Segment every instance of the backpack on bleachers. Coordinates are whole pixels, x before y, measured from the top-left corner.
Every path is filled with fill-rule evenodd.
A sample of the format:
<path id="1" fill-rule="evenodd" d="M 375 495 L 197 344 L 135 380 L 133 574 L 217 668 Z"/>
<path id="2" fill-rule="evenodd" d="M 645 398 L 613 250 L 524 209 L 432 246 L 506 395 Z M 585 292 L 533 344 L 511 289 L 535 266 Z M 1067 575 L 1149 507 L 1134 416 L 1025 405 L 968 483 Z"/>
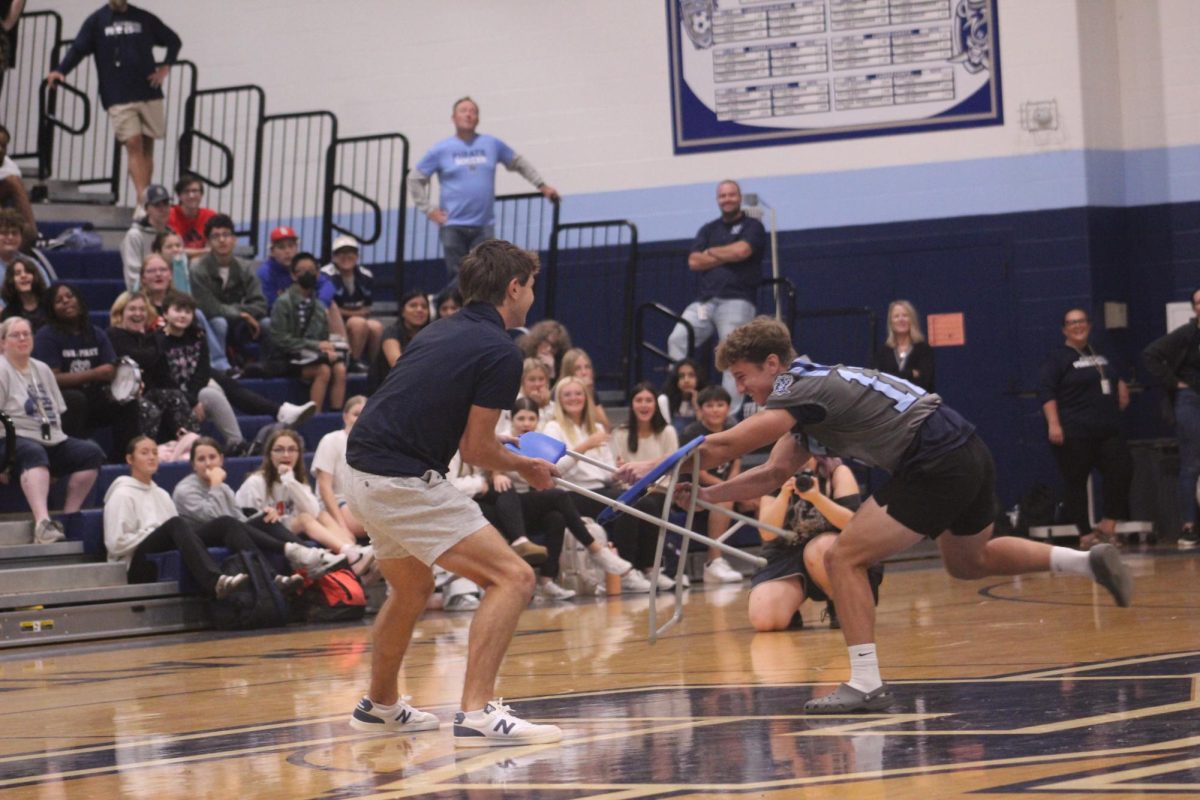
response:
<path id="1" fill-rule="evenodd" d="M 329 572 L 307 585 L 298 598 L 294 607 L 298 618 L 306 622 L 329 622 L 361 620 L 366 614 L 366 598 L 362 583 L 351 569 L 343 568 Z"/>
<path id="2" fill-rule="evenodd" d="M 286 601 L 274 581 L 273 574 L 256 552 L 243 551 L 232 554 L 223 561 L 221 567 L 222 573 L 228 575 L 247 574 L 249 578 L 224 598 L 212 600 L 211 608 L 214 626 L 222 630 L 244 630 L 283 626 L 287 624 L 288 617 Z"/>

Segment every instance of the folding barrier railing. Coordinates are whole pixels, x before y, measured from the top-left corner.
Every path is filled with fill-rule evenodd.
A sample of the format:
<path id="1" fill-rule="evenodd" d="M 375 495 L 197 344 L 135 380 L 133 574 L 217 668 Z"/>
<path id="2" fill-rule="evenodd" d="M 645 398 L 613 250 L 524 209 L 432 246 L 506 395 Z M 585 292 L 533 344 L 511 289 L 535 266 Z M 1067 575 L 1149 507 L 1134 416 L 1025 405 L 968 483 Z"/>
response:
<path id="1" fill-rule="evenodd" d="M 672 360 L 668 352 L 646 338 L 646 321 L 648 316 L 656 316 L 670 322 L 672 331 L 676 324 L 683 324 L 687 337 L 687 353 L 689 357 L 695 352 L 695 331 L 693 326 L 682 316 L 661 303 L 647 301 L 636 308 L 633 339 L 634 343 L 633 370 L 630 385 L 646 380 L 644 361 L 644 356 L 648 353 L 667 363 L 668 369 Z M 656 384 L 664 384 L 663 380 L 656 380 Z"/>
<path id="2" fill-rule="evenodd" d="M 43 89 L 39 115 L 44 129 L 39 138 L 45 149 L 39 153 L 39 175 L 76 183 L 80 186 L 102 186 L 115 194 L 114 177 L 116 149 L 108 118 L 100 106 L 97 87 L 98 81 L 93 59 L 87 58 L 71 72 L 63 89 Z M 52 63 L 56 68 L 70 45 L 71 41 L 59 41 Z"/>
<path id="3" fill-rule="evenodd" d="M 343 234 L 354 236 L 360 243 L 360 263 L 376 271 L 376 281 L 384 279 L 383 270 L 390 272 L 384 283 L 399 286 L 402 279 L 400 267 L 406 227 L 405 200 L 409 152 L 409 142 L 402 134 L 394 133 L 345 138 L 334 143 L 333 170 L 327 182 L 325 224 L 321 242 L 321 253 L 330 254 L 333 237 Z"/>
<path id="4" fill-rule="evenodd" d="M 759 285 L 758 296 L 760 308 L 767 306 L 774 306 L 775 315 L 789 330 L 794 332 L 796 317 L 796 287 L 787 277 L 765 278 Z"/>
<path id="5" fill-rule="evenodd" d="M 185 113 L 186 125 L 179 144 L 181 172 L 196 174 L 207 187 L 204 205 L 230 215 L 235 224 L 235 232 L 254 241 L 258 235 L 259 209 L 256 178 L 259 155 L 259 134 L 266 107 L 265 93 L 261 87 L 251 84 L 197 90 L 188 100 Z"/>
<path id="6" fill-rule="evenodd" d="M 256 235 L 251 241 L 258 244 L 257 252 L 266 252 L 268 231 L 279 225 L 288 225 L 296 229 L 302 249 L 313 250 L 320 246 L 325 233 L 325 216 L 327 204 L 327 182 L 332 181 L 334 149 L 338 130 L 337 117 L 327 111 L 311 111 L 264 116 L 260 131 L 256 192 L 261 210 Z"/>
<path id="7" fill-rule="evenodd" d="M 578 337 L 595 362 L 597 380 L 615 382 L 623 392 L 632 385 L 631 349 L 638 264 L 638 236 L 636 226 L 626 219 L 558 224 L 552 233 L 543 279 L 545 317 L 561 320 L 572 331 L 589 332 L 596 338 Z M 561 302 L 560 287 L 570 287 L 571 304 Z M 619 294 L 614 294 L 613 286 L 623 287 Z M 619 325 L 619 334 L 613 331 Z"/>
<path id="8" fill-rule="evenodd" d="M 41 107 L 40 86 L 53 61 L 57 46 L 62 37 L 62 22 L 59 14 L 51 10 L 23 13 L 19 20 L 17 49 L 12 55 L 12 66 L 4 73 L 3 86 L 0 90 L 0 119 L 10 132 L 8 156 L 18 161 L 37 158 L 39 151 L 39 114 L 33 113 Z"/>

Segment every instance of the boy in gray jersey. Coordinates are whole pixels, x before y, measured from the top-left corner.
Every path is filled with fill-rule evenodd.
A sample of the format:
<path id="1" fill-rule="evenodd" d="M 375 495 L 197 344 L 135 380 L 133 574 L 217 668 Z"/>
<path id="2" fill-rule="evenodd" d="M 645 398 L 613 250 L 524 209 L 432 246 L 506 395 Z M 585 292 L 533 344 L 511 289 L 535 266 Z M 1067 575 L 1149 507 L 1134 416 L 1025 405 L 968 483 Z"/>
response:
<path id="1" fill-rule="evenodd" d="M 819 365 L 795 356 L 787 329 L 772 318 L 760 317 L 737 329 L 717 349 L 717 367 L 732 374 L 740 390 L 765 409 L 725 432 L 712 435 L 699 447 L 704 467 L 726 461 L 774 442 L 769 461 L 719 485 L 698 489 L 699 499 L 712 503 L 756 497 L 776 489 L 806 461 L 816 443 L 837 455 L 890 471 L 892 479 L 862 505 L 825 558 L 850 659 L 852 676 L 832 693 L 805 703 L 806 714 L 884 710 L 893 704 L 893 696 L 881 678 L 874 640 L 874 607 L 867 567 L 916 544 L 922 537 L 935 538 L 948 573 L 960 579 L 1050 571 L 1090 577 L 1111 593 L 1119 606 L 1129 605 L 1133 580 L 1114 547 L 1102 543 L 1085 552 L 1009 537 L 991 539 L 995 511 L 994 468 L 990 452 L 967 421 L 941 402 L 941 398 L 894 376 L 856 367 Z M 619 470 L 618 479 L 635 480 L 648 469 L 637 462 Z M 685 503 L 692 488 L 684 484 L 678 493 Z"/>

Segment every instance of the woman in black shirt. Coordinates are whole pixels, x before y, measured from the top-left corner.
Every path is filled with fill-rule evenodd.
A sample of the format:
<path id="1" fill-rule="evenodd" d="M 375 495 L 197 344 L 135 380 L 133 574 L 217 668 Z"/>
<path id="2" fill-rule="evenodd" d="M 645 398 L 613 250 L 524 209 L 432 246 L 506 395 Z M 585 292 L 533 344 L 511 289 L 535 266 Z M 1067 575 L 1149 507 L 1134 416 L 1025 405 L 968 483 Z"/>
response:
<path id="1" fill-rule="evenodd" d="M 913 305 L 908 300 L 895 300 L 888 307 L 888 335 L 884 346 L 878 354 L 878 371 L 900 377 L 930 392 L 934 392 L 934 355 L 922 332 L 919 317 Z"/>

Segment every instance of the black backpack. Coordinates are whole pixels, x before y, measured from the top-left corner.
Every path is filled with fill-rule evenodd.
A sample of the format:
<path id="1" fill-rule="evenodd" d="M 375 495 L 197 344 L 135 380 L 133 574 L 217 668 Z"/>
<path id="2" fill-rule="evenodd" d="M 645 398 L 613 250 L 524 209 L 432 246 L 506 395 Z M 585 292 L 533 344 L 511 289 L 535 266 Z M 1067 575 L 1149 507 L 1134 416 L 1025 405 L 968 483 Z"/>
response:
<path id="1" fill-rule="evenodd" d="M 1038 483 L 1032 486 L 1020 501 L 1018 521 L 1016 528 L 1017 534 L 1027 536 L 1031 526 L 1044 526 L 1056 524 L 1057 518 L 1057 511 L 1058 501 L 1054 490 L 1046 484 Z"/>
<path id="2" fill-rule="evenodd" d="M 287 605 L 279 589 L 275 584 L 272 572 L 255 551 L 241 551 L 231 555 L 222 562 L 221 571 L 227 575 L 246 574 L 249 578 L 224 598 L 214 600 L 211 607 L 214 626 L 222 630 L 244 630 L 285 626 L 288 620 Z"/>

